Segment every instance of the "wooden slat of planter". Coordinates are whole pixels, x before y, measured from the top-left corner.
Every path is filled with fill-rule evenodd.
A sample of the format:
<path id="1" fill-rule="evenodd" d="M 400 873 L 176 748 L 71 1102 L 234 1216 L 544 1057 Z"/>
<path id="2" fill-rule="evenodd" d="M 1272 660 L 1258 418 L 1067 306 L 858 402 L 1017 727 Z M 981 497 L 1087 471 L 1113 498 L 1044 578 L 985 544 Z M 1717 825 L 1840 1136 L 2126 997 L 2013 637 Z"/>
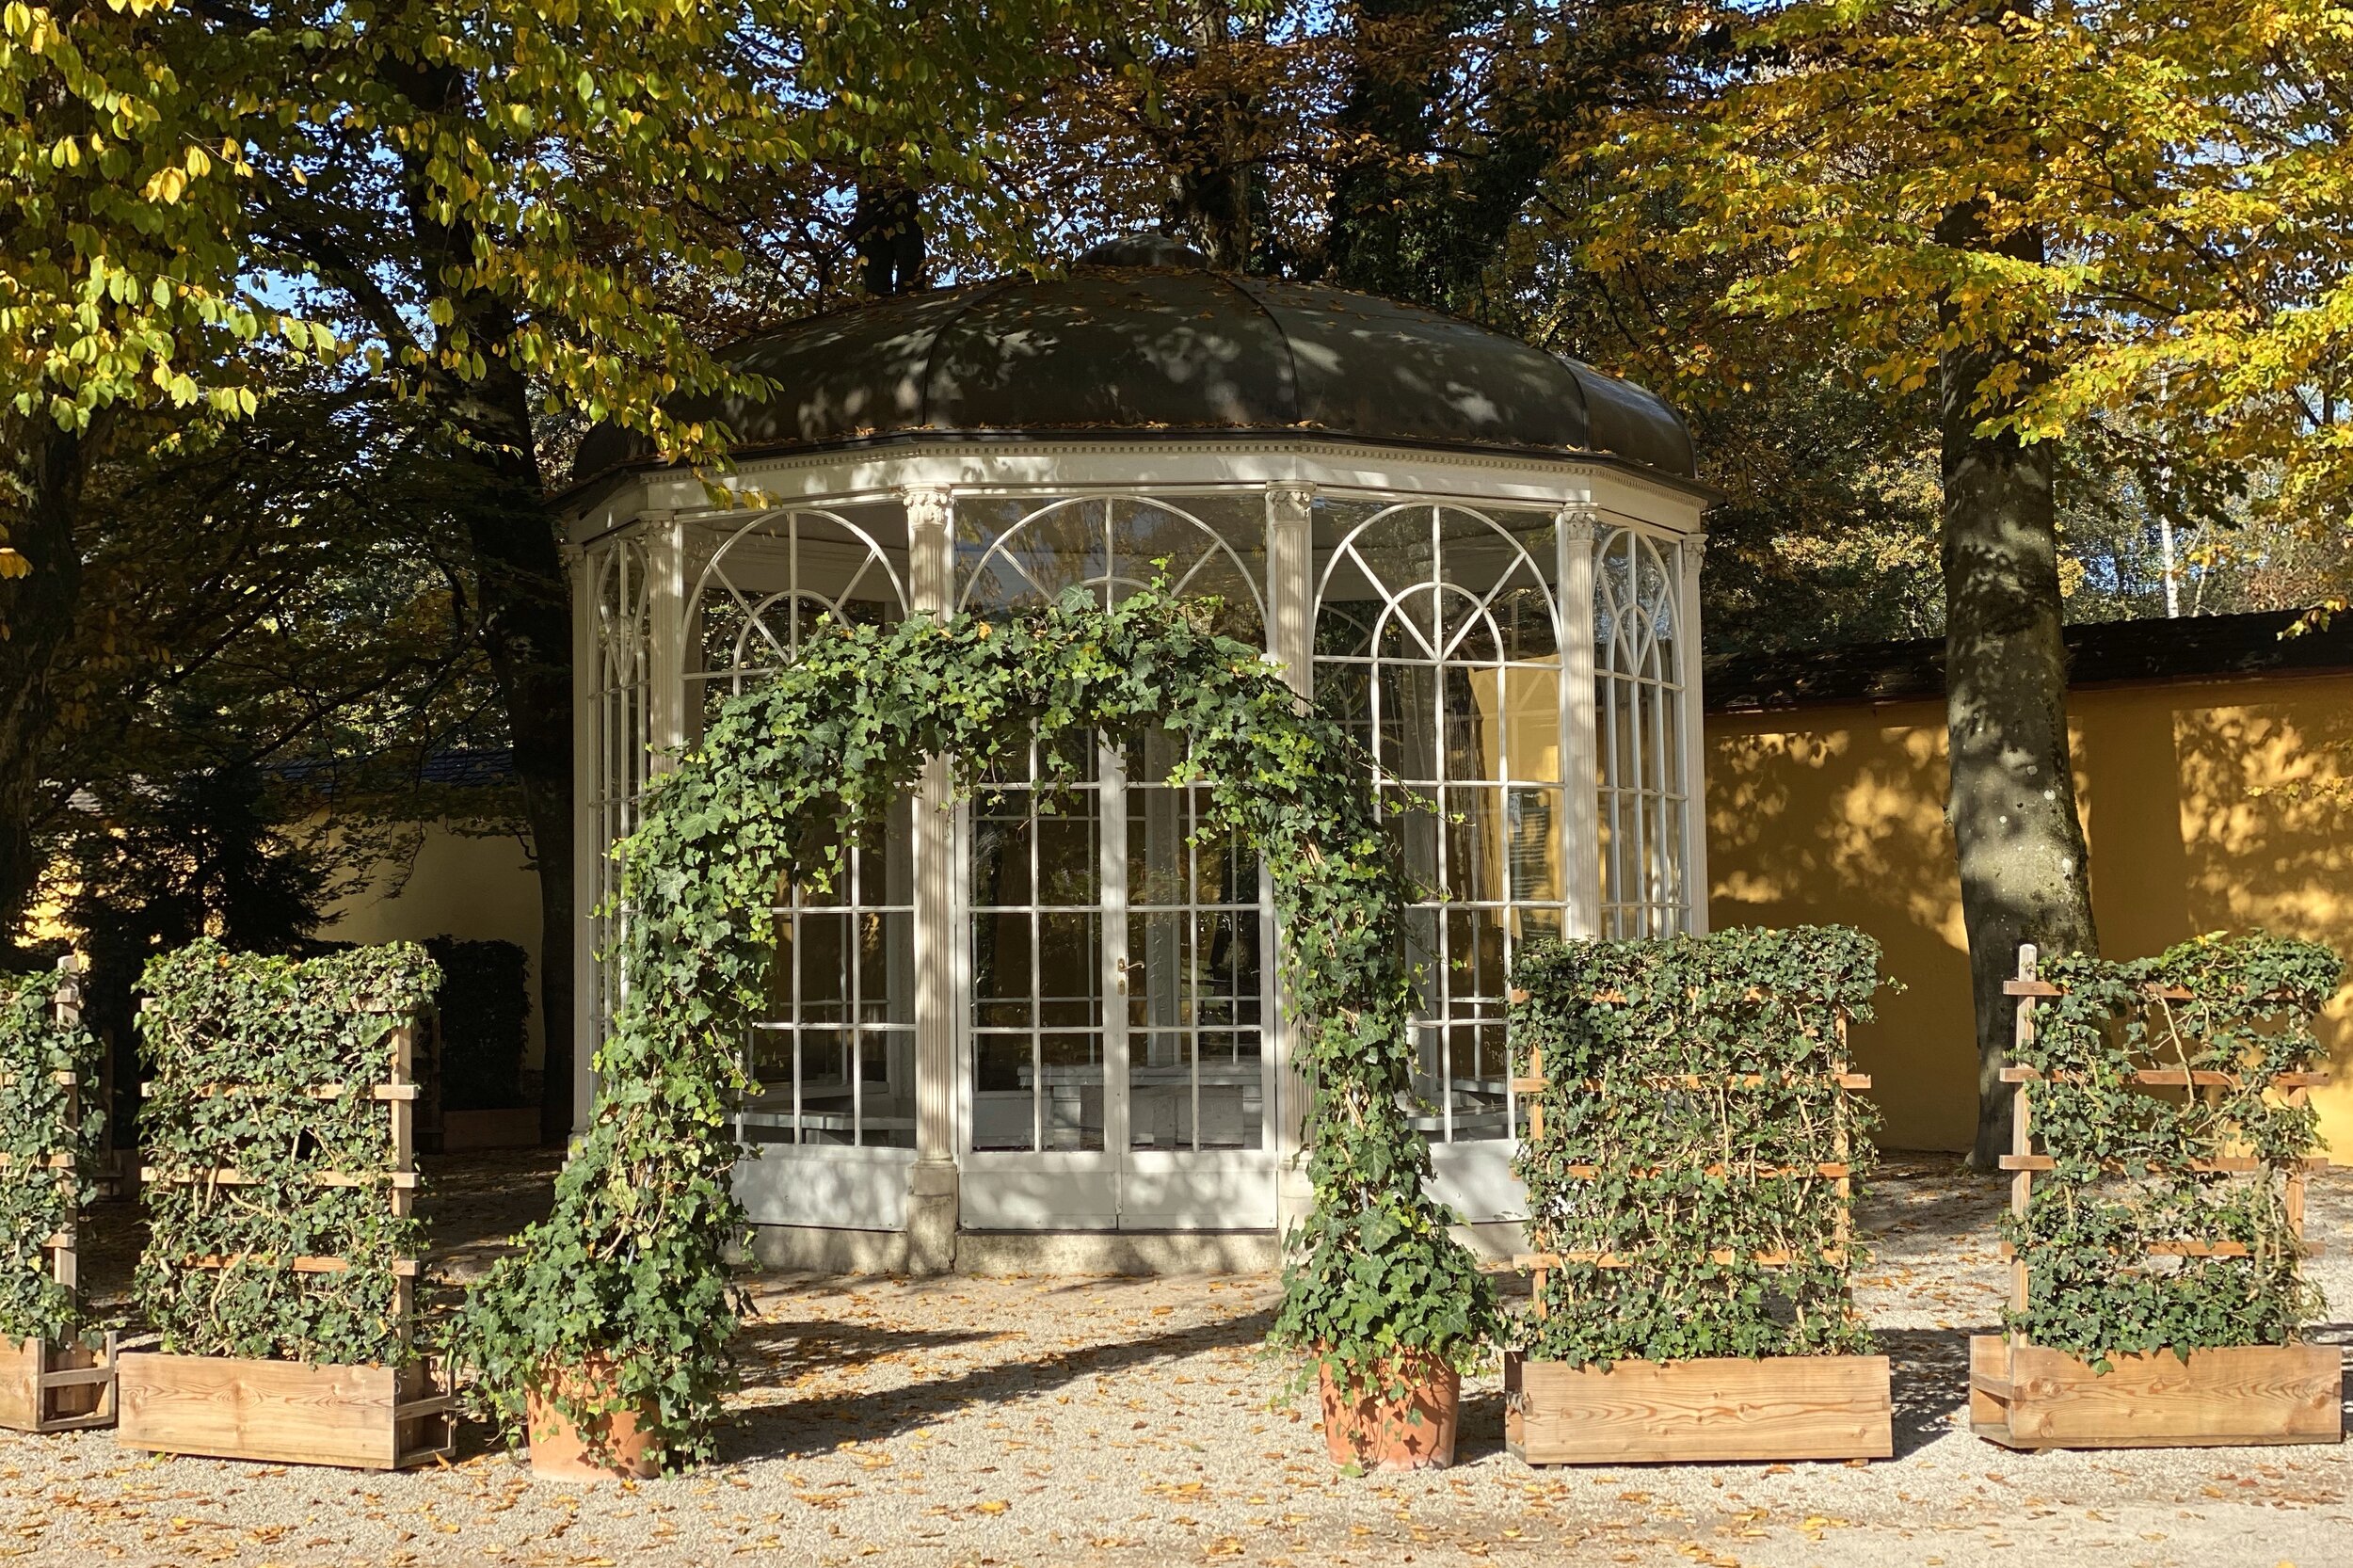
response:
<path id="1" fill-rule="evenodd" d="M 2240 1087 L 2247 1080 L 2245 1075 L 2216 1070 L 2166 1068 L 2138 1070 L 2130 1075 L 2134 1084 L 2150 1087 Z M 2322 1087 L 2333 1080 L 2328 1070 L 2281 1072 L 2255 1076 L 2268 1087 L 2282 1089 Z M 2045 1075 L 2036 1068 L 2013 1065 L 2001 1068 L 2000 1079 L 2006 1083 L 2027 1084 L 2046 1081 Z M 2082 1082 L 2080 1075 L 2061 1072 L 2047 1080 L 2069 1084 Z"/>
<path id="2" fill-rule="evenodd" d="M 2189 1161 L 2186 1168 L 2194 1172 L 2216 1174 L 2249 1174 L 2273 1169 L 2271 1162 L 2249 1157 L 2228 1157 Z M 2000 1169 L 2012 1172 L 2048 1172 L 2056 1169 L 2056 1158 L 2046 1155 L 2011 1154 L 2000 1157 Z M 2329 1169 L 2329 1163 L 2325 1157 L 2313 1157 L 2284 1164 L 2286 1170 L 2311 1172 Z M 2108 1161 L 2102 1168 L 2111 1174 L 2123 1174 L 2124 1168 L 2121 1161 Z M 2146 1169 L 2153 1174 L 2161 1174 L 2169 1167 L 2153 1161 L 2146 1164 Z"/>
<path id="3" fill-rule="evenodd" d="M 384 1082 L 366 1086 L 367 1097 L 379 1102 L 415 1100 L 419 1096 L 420 1086 L 414 1083 Z M 209 1098 L 242 1094 L 276 1093 L 280 1091 L 248 1083 L 217 1083 L 203 1086 L 195 1092 L 199 1098 Z M 302 1097 L 320 1100 L 332 1100 L 344 1097 L 351 1086 L 339 1082 L 312 1085 L 296 1092 Z M 156 1085 L 150 1080 L 140 1085 L 141 1097 L 152 1097 Z"/>
<path id="4" fill-rule="evenodd" d="M 2304 1345 L 2193 1350 L 2186 1363 L 2170 1352 L 2117 1356 L 2106 1375 L 2057 1352 L 2030 1344 L 2012 1346 L 2001 1336 L 1974 1336 L 1971 1342 L 1973 1423 L 1979 1434 L 2004 1446 L 2020 1448 L 2190 1447 L 2341 1442 L 2342 1352 L 2337 1347 Z"/>
<path id="5" fill-rule="evenodd" d="M 1513 1267 L 1539 1271 L 1560 1268 L 1565 1263 L 1590 1264 L 1604 1269 L 1636 1268 L 1643 1259 L 1636 1256 L 1590 1252 L 1547 1252 L 1513 1256 Z M 1760 1250 L 1751 1255 L 1750 1261 L 1764 1269 L 1793 1267 L 1794 1255 L 1783 1250 Z M 1705 1255 L 1711 1262 L 1721 1265 L 1732 1265 L 1738 1256 L 1732 1249 L 1710 1249 Z M 1819 1256 L 1823 1263 L 1843 1264 L 1847 1255 L 1838 1248 L 1823 1248 Z"/>
<path id="6" fill-rule="evenodd" d="M 231 1166 L 200 1171 L 168 1172 L 156 1167 L 141 1167 L 141 1180 L 158 1184 L 240 1186 L 261 1184 L 261 1178 L 249 1176 Z M 310 1173 L 300 1178 L 317 1186 L 360 1188 L 385 1184 L 397 1191 L 409 1191 L 418 1188 L 421 1176 L 413 1171 L 364 1174 L 326 1171 Z"/>
<path id="7" fill-rule="evenodd" d="M 1528 1464 L 1616 1464 L 1887 1458 L 1894 1453 L 1889 1361 L 1883 1356 L 1781 1357 L 1753 1360 L 1718 1358 L 1671 1364 L 1624 1361 L 1605 1370 L 1525 1360 L 1514 1352 L 1505 1359 L 1506 1438 L 1509 1449 Z"/>
<path id="8" fill-rule="evenodd" d="M 1833 1180 L 1847 1178 L 1852 1174 L 1847 1164 L 1824 1161 L 1811 1166 L 1787 1165 L 1784 1166 L 1741 1164 L 1729 1167 L 1720 1162 L 1702 1167 L 1701 1175 L 1718 1178 L 1737 1175 L 1758 1179 L 1773 1179 L 1788 1177 L 1816 1177 Z M 1586 1164 L 1565 1166 L 1563 1174 L 1572 1179 L 1584 1180 L 1598 1179 L 1602 1173 L 1599 1167 Z M 1647 1176 L 1657 1173 L 1653 1172 L 1634 1172 L 1637 1176 Z"/>
<path id="9" fill-rule="evenodd" d="M 1712 1077 L 1693 1074 L 1674 1075 L 1656 1075 L 1637 1080 L 1632 1086 L 1646 1090 L 1673 1089 L 1695 1091 L 1718 1088 L 1748 1089 L 1825 1080 L 1848 1090 L 1868 1090 L 1873 1082 L 1868 1074 L 1840 1071 L 1817 1074 L 1748 1074 Z M 1548 1083 L 1542 1078 L 1513 1079 L 1513 1093 L 1540 1093 Z M 1589 1092 L 1599 1092 L 1604 1086 L 1599 1080 L 1586 1080 L 1580 1086 Z"/>
<path id="10" fill-rule="evenodd" d="M 249 1254 L 195 1256 L 183 1259 L 183 1267 L 205 1270 L 222 1270 L 250 1261 L 264 1267 L 275 1267 L 275 1262 L 271 1256 Z M 338 1256 L 298 1256 L 288 1260 L 286 1266 L 293 1272 L 320 1274 L 348 1272 L 352 1266 L 348 1260 Z M 397 1277 L 410 1280 L 421 1276 L 421 1263 L 416 1258 L 393 1259 L 390 1272 Z"/>
<path id="11" fill-rule="evenodd" d="M 411 1371 L 412 1392 L 403 1398 L 400 1374 L 386 1367 L 305 1366 L 298 1363 L 141 1352 L 120 1356 L 119 1441 L 126 1447 L 224 1458 L 390 1470 L 447 1450 L 446 1438 L 422 1444 L 402 1431 L 424 1419 L 447 1429 L 447 1394 Z"/>
<path id="12" fill-rule="evenodd" d="M 2236 1241 L 2162 1240 L 2150 1243 L 2138 1251 L 2142 1256 L 2201 1257 L 2237 1257 L 2253 1256 L 2253 1249 L 2245 1243 Z M 2308 1258 L 2325 1256 L 2325 1249 L 2318 1243 L 2307 1241 L 2301 1245 L 2300 1256 Z M 2014 1243 L 2006 1240 L 1999 1243 L 2000 1256 L 2006 1258 L 2017 1256 Z M 2117 1255 L 2117 1249 L 2110 1249 L 2112 1255 Z"/>
<path id="13" fill-rule="evenodd" d="M 2015 998 L 2042 999 L 2057 999 L 2067 994 L 2062 988 L 2038 978 L 2017 978 L 2004 981 L 2003 994 Z M 2194 1000 L 2194 993 L 2184 987 L 2170 987 L 2150 984 L 2141 987 L 2141 994 L 2153 1000 Z"/>
<path id="14" fill-rule="evenodd" d="M 0 1341 L 0 1428 L 30 1432 L 55 1432 L 112 1425 L 115 1420 L 115 1339 L 110 1334 L 102 1349 L 93 1351 L 77 1344 L 56 1346 L 33 1338 L 18 1342 Z"/>

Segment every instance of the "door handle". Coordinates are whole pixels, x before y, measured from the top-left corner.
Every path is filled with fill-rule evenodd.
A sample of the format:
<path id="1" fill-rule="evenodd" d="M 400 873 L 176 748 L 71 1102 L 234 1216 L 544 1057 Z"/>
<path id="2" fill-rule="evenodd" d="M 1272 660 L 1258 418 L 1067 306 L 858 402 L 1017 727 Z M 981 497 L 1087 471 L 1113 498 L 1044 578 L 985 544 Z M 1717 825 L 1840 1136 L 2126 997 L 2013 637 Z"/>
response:
<path id="1" fill-rule="evenodd" d="M 1144 966 L 1140 962 L 1122 957 L 1115 962 L 1118 994 L 1127 995 L 1128 988 L 1128 978 L 1131 973 L 1139 976 L 1143 973 Z"/>

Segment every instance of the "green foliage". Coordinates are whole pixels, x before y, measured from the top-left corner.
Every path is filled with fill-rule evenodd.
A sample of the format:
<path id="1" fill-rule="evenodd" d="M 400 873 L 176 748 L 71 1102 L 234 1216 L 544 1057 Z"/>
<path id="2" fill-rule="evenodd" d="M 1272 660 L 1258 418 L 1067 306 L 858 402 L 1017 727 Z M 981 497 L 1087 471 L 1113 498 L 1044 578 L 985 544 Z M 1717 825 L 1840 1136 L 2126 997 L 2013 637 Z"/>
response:
<path id="1" fill-rule="evenodd" d="M 458 1339 L 493 1410 L 510 1422 L 548 1371 L 609 1355 L 618 1377 L 610 1401 L 553 1390 L 555 1406 L 576 1421 L 643 1404 L 673 1464 L 709 1458 L 740 1306 L 725 1261 L 744 1223 L 731 1192 L 730 1097 L 743 1088 L 742 1027 L 760 1004 L 775 937 L 767 912 L 781 873 L 827 885 L 858 824 L 879 819 L 916 780 L 928 755 L 950 756 L 967 790 L 1036 744 L 1047 783 L 1076 779 L 1097 740 L 1162 727 L 1191 743 L 1177 774 L 1209 796 L 1201 832 L 1256 844 L 1272 870 L 1286 942 L 1281 969 L 1302 1023 L 1301 1064 L 1318 1084 L 1311 1169 L 1318 1201 L 1301 1230 L 1274 1338 L 1349 1368 L 1376 1368 L 1409 1349 L 1466 1360 L 1488 1331 L 1492 1307 L 1483 1280 L 1425 1192 L 1430 1156 L 1402 1111 L 1414 1047 L 1397 921 L 1406 897 L 1359 760 L 1337 727 L 1301 705 L 1255 648 L 1208 633 L 1193 613 L 1154 590 L 1104 612 L 1081 594 L 1010 620 L 914 618 L 889 629 L 826 624 L 771 682 L 725 702 L 703 743 L 652 791 L 641 829 L 621 846 L 624 1000 L 596 1060 L 600 1096 L 587 1132 L 559 1179 L 554 1212 L 472 1294 Z"/>
<path id="2" fill-rule="evenodd" d="M 1531 1238 L 1564 1260 L 1545 1275 L 1543 1316 L 1526 1320 L 1521 1334 L 1529 1354 L 1572 1365 L 1864 1352 L 1869 1340 L 1852 1306 L 1849 1276 L 1863 1252 L 1848 1234 L 1850 1199 L 1817 1165 L 1843 1164 L 1859 1178 L 1872 1160 L 1869 1111 L 1833 1078 L 1848 1068 L 1842 1019 L 1867 1019 L 1880 981 L 1878 943 L 1848 927 L 1737 928 L 1697 937 L 1544 945 L 1516 964 L 1511 1029 L 1515 1074 L 1528 1075 L 1541 1051 L 1543 1138 L 1525 1137 L 1515 1167 L 1529 1190 Z M 1786 1268 L 1759 1265 L 1757 1254 L 1786 1255 Z"/>
<path id="3" fill-rule="evenodd" d="M 424 1222 L 393 1214 L 387 1180 L 395 1168 L 385 1107 L 370 1091 L 392 1077 L 392 1032 L 425 1008 L 440 977 L 421 947 L 398 943 L 302 961 L 233 953 L 207 938 L 151 960 L 141 982 L 149 1000 L 139 1016 L 142 1054 L 152 1080 L 143 1121 L 149 1164 L 167 1176 L 232 1168 L 247 1179 L 240 1185 L 152 1180 L 143 1190 L 151 1234 L 136 1272 L 133 1293 L 168 1352 L 333 1363 L 401 1365 L 415 1356 L 398 1310 L 394 1261 L 424 1256 Z M 351 1266 L 340 1272 L 298 1273 L 291 1265 L 302 1256 L 341 1256 Z M 320 1186 L 315 1177 L 330 1172 L 366 1178 L 360 1186 Z M 193 1268 L 192 1259 L 232 1259 L 225 1268 Z"/>
<path id="4" fill-rule="evenodd" d="M 2044 1075 L 2027 1089 L 2032 1131 L 2056 1168 L 2034 1178 L 2026 1215 L 2005 1217 L 2004 1232 L 2028 1269 L 2028 1308 L 2005 1320 L 2035 1343 L 2105 1365 L 2112 1353 L 2290 1342 L 2323 1303 L 2298 1272 L 2303 1250 L 2287 1223 L 2286 1175 L 2321 1147 L 2315 1111 L 2267 1089 L 2270 1076 L 2325 1066 L 2328 1053 L 2311 1026 L 2342 980 L 2343 960 L 2319 944 L 2256 935 L 2233 940 L 2204 936 L 2151 958 L 2119 962 L 2074 954 L 2042 959 L 2040 975 L 2064 994 L 2036 1002 L 2034 1039 L 2016 1048 L 2013 1060 Z M 2229 1073 L 2240 1080 L 2185 1095 L 2137 1088 L 2131 1075 L 2145 1068 Z M 2239 1242 L 2248 1256 L 2151 1256 L 2152 1243 Z M 2196 1170 L 2196 1162 L 2248 1156 L 2265 1162 L 2251 1175 Z"/>
<path id="5" fill-rule="evenodd" d="M 78 1075 L 84 1096 L 95 1095 L 99 1046 L 88 1030 L 57 1024 L 53 1004 L 58 980 L 55 973 L 23 975 L 0 974 L 0 1156 L 7 1163 L 0 1167 L 0 1343 L 34 1338 L 61 1342 L 81 1326 L 80 1309 L 73 1292 L 55 1281 L 43 1242 L 72 1224 L 78 1201 L 75 1171 L 52 1168 L 51 1158 L 67 1154 L 85 1165 L 95 1159 L 103 1119 L 97 1112 L 75 1118 L 76 1090 L 57 1080 L 60 1073 Z"/>
<path id="6" fill-rule="evenodd" d="M 440 1104 L 443 1111 L 508 1109 L 524 1105 L 520 1085 L 530 1005 L 527 984 L 528 953 L 516 943 L 496 940 L 464 941 L 439 936 L 424 943 L 442 978 L 436 997 L 440 1042 Z"/>

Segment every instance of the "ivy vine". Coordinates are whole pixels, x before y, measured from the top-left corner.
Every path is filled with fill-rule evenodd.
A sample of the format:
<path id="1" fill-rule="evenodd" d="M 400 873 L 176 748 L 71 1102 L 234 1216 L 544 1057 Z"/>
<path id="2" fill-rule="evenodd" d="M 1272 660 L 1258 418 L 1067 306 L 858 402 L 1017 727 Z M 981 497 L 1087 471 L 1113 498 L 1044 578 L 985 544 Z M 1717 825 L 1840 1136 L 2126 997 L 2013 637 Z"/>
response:
<path id="1" fill-rule="evenodd" d="M 1546 1269 L 1539 1306 L 1516 1330 L 1528 1354 L 1577 1366 L 1643 1360 L 1839 1353 L 1868 1350 L 1868 1336 L 1851 1303 L 1850 1273 L 1865 1253 L 1849 1232 L 1850 1192 L 1872 1163 L 1871 1110 L 1834 1078 L 1849 1068 L 1838 1019 L 1867 1020 L 1880 980 L 1878 943 L 1847 927 L 1736 929 L 1695 937 L 1543 944 L 1515 965 L 1511 1032 L 1515 1073 L 1528 1077 L 1540 1056 L 1542 1136 L 1524 1135 L 1515 1165 L 1529 1192 L 1531 1238 L 1561 1262 Z M 1848 1192 L 1822 1166 L 1847 1171 Z"/>
<path id="2" fill-rule="evenodd" d="M 429 1005 L 440 978 L 423 948 L 403 943 L 300 961 L 229 952 L 207 938 L 150 960 L 141 983 L 148 999 L 137 1021 L 148 1086 L 141 1125 L 152 1178 L 142 1189 L 151 1234 L 135 1273 L 134 1297 L 168 1352 L 336 1364 L 404 1365 L 418 1353 L 400 1313 L 395 1261 L 424 1256 L 424 1221 L 393 1212 L 389 1181 L 396 1167 L 386 1106 L 372 1091 L 392 1077 L 392 1032 Z M 296 1258 L 343 1258 L 342 1272 L 300 1272 Z M 356 1185 L 322 1185 L 326 1172 L 354 1178 Z"/>
<path id="3" fill-rule="evenodd" d="M 2014 1048 L 2012 1062 L 2042 1075 L 2027 1091 L 2030 1131 L 2055 1168 L 2034 1175 L 2025 1216 L 2005 1216 L 2003 1233 L 2027 1267 L 2027 1307 L 2005 1320 L 2033 1342 L 2106 1367 L 2115 1353 L 2290 1342 L 2324 1304 L 2299 1272 L 2304 1250 L 2289 1221 L 2289 1175 L 2322 1147 L 2314 1109 L 2271 1088 L 2273 1074 L 2312 1072 L 2329 1060 L 2312 1023 L 2343 980 L 2343 960 L 2323 945 L 2255 934 L 2239 939 L 2202 936 L 2151 958 L 2120 962 L 2075 954 L 2042 958 L 2040 975 L 2063 994 L 2035 1002 L 2033 1038 Z M 2133 1075 L 2147 1070 L 2229 1075 L 2188 1092 L 2137 1084 Z M 2243 1247 L 2245 1256 L 2173 1256 L 2183 1244 Z M 2254 1159 L 2253 1172 L 2200 1169 L 2212 1160 Z"/>
<path id="4" fill-rule="evenodd" d="M 95 1038 L 80 1026 L 61 1027 L 53 1009 L 58 977 L 53 974 L 0 974 L 0 1343 L 12 1344 L 29 1338 L 63 1343 L 84 1326 L 76 1295 L 55 1280 L 46 1242 L 72 1224 L 78 1201 L 76 1170 L 54 1163 L 61 1155 L 85 1171 L 96 1160 L 102 1119 L 97 1113 L 76 1116 L 76 1108 L 95 1101 L 99 1052 Z M 58 1080 L 60 1073 L 78 1076 L 80 1092 Z"/>
<path id="5" fill-rule="evenodd" d="M 640 829 L 621 845 L 621 1004 L 595 1057 L 600 1094 L 587 1128 L 558 1181 L 554 1211 L 472 1292 L 458 1336 L 490 1412 L 513 1428 L 527 1390 L 557 1369 L 602 1358 L 615 1374 L 607 1394 L 552 1383 L 543 1392 L 575 1424 L 625 1408 L 641 1409 L 672 1464 L 711 1458 L 740 1304 L 726 1261 L 746 1226 L 731 1190 L 730 1103 L 744 1088 L 742 1032 L 762 1000 L 775 935 L 766 912 L 782 875 L 828 887 L 860 824 L 881 819 L 935 754 L 951 758 L 961 789 L 981 791 L 992 767 L 1020 764 L 1034 741 L 1043 789 L 1079 779 L 1098 741 L 1164 728 L 1189 744 L 1173 779 L 1205 792 L 1202 834 L 1255 844 L 1271 869 L 1283 933 L 1282 973 L 1300 1032 L 1299 1065 L 1312 1077 L 1312 1212 L 1298 1230 L 1273 1339 L 1367 1376 L 1416 1351 L 1467 1364 L 1492 1327 L 1492 1296 L 1473 1258 L 1449 1233 L 1449 1214 L 1427 1196 L 1428 1147 L 1409 1123 L 1412 988 L 1397 936 L 1406 891 L 1359 758 L 1338 727 L 1301 702 L 1256 649 L 1208 632 L 1209 606 L 1178 603 L 1156 588 L 1104 611 L 1082 593 L 1010 618 L 913 618 L 888 629 L 826 622 L 772 680 L 724 702 L 698 747 L 651 790 Z"/>

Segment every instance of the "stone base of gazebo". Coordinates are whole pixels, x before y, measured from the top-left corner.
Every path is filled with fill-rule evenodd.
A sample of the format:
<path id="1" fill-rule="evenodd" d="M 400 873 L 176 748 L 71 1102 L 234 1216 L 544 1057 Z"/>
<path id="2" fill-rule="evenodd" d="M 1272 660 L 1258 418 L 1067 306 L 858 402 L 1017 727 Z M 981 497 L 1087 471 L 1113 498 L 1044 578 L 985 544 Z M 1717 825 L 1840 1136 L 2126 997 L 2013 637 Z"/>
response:
<path id="1" fill-rule="evenodd" d="M 856 1275 L 1015 1274 L 1123 1275 L 1211 1274 L 1273 1271 L 1282 1265 L 1281 1237 L 1274 1231 L 957 1231 L 944 1257 L 936 1250 L 917 1248 L 908 1231 L 759 1224 L 753 1230 L 751 1256 L 764 1270 Z M 1502 1262 L 1526 1246 L 1523 1228 L 1517 1221 L 1455 1226 L 1455 1235 L 1486 1262 Z"/>

